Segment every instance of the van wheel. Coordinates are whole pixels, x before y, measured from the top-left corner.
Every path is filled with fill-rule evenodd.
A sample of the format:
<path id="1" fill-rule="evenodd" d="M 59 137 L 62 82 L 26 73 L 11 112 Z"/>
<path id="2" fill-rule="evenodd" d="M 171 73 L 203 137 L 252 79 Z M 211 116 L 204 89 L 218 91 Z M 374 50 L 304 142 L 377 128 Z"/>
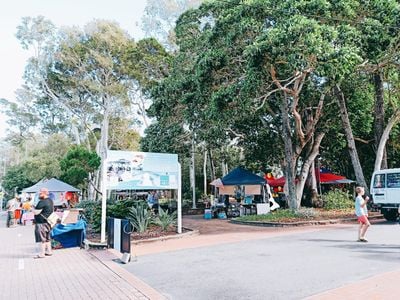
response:
<path id="1" fill-rule="evenodd" d="M 387 221 L 396 221 L 398 216 L 398 212 L 395 210 L 388 210 L 383 213 L 384 217 Z"/>

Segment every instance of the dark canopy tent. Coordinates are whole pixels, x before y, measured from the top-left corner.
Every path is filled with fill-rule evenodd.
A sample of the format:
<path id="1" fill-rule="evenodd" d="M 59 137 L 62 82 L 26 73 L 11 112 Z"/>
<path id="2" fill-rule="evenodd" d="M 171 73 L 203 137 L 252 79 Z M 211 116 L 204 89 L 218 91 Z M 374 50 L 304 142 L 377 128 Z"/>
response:
<path id="1" fill-rule="evenodd" d="M 266 180 L 264 178 L 254 174 L 249 171 L 244 169 L 240 167 L 237 167 L 222 178 L 221 179 L 222 182 L 224 186 L 227 185 L 256 185 L 260 184 L 261 185 L 266 183 Z"/>

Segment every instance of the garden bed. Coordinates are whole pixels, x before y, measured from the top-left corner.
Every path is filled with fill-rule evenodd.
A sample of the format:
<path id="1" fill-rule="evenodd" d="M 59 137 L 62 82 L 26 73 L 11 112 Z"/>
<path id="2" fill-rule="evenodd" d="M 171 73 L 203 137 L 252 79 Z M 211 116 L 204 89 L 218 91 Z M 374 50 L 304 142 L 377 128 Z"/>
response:
<path id="1" fill-rule="evenodd" d="M 296 213 L 292 211 L 288 210 L 279 210 L 266 215 L 251 215 L 239 217 L 234 219 L 233 222 L 238 223 L 246 223 L 244 222 L 253 223 L 261 223 L 282 225 L 299 224 L 299 225 L 308 224 L 312 225 L 315 224 L 323 224 L 336 223 L 341 221 L 350 220 L 357 220 L 353 209 L 335 210 L 313 209 L 302 209 Z M 377 212 L 370 212 L 370 217 L 379 217 L 382 215 Z"/>
<path id="2" fill-rule="evenodd" d="M 162 231 L 160 227 L 152 225 L 146 231 L 142 233 L 136 232 L 132 232 L 131 235 L 131 241 L 140 241 L 158 238 L 173 236 L 177 235 L 176 228 L 172 228 L 166 231 Z M 90 229 L 88 229 L 87 232 L 87 239 L 91 241 L 92 242 L 100 242 L 101 238 L 101 234 Z M 184 228 L 182 228 L 182 233 L 185 233 L 190 231 L 190 229 Z"/>

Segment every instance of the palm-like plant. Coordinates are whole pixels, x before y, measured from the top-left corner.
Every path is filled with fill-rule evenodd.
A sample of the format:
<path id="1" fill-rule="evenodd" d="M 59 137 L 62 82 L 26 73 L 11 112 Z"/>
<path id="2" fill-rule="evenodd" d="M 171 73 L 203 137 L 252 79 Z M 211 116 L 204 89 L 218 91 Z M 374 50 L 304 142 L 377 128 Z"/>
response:
<path id="1" fill-rule="evenodd" d="M 139 201 L 134 204 L 129 210 L 128 219 L 131 223 L 134 228 L 137 232 L 141 233 L 145 232 L 148 228 L 153 219 L 152 213 L 149 209 L 147 202 L 143 201 Z"/>
<path id="2" fill-rule="evenodd" d="M 176 211 L 170 214 L 169 214 L 168 210 L 164 210 L 160 207 L 159 206 L 158 216 L 154 221 L 154 223 L 160 226 L 163 232 L 164 231 L 165 231 L 170 227 L 174 225 L 175 225 L 177 217 L 177 213 Z"/>

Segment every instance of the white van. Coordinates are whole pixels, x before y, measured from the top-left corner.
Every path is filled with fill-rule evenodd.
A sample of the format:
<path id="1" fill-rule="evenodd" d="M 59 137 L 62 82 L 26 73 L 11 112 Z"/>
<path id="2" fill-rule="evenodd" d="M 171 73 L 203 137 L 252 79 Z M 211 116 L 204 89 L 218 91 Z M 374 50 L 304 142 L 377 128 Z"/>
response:
<path id="1" fill-rule="evenodd" d="M 373 199 L 373 203 L 380 209 L 386 220 L 391 221 L 395 221 L 399 215 L 400 203 L 400 168 L 395 169 L 387 169 L 381 170 L 374 172 L 371 181 L 370 191 Z"/>

